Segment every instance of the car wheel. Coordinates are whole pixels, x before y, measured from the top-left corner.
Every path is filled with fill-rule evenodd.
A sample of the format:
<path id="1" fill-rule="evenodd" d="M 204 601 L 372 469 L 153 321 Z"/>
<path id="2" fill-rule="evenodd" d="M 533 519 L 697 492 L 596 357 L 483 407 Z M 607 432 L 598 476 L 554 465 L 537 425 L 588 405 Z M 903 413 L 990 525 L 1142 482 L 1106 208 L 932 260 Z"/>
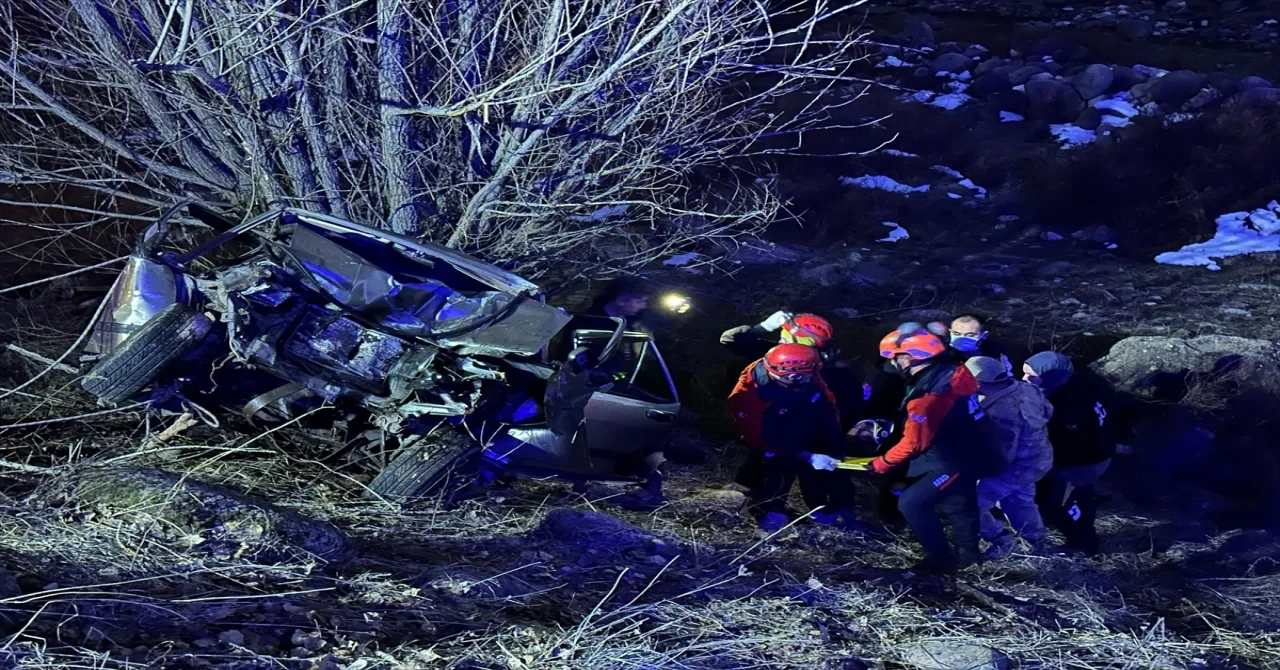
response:
<path id="1" fill-rule="evenodd" d="M 212 321 L 207 317 L 183 305 L 174 303 L 164 308 L 121 344 L 121 346 L 98 362 L 81 381 L 82 388 L 98 398 L 102 402 L 109 405 L 117 404 L 135 395 L 150 383 L 170 364 L 193 350 L 212 328 Z"/>
<path id="2" fill-rule="evenodd" d="M 398 501 L 439 493 L 450 496 L 471 481 L 477 471 L 480 449 L 469 439 L 447 433 L 441 433 L 419 441 L 402 451 L 371 482 L 364 494 L 364 499 Z"/>

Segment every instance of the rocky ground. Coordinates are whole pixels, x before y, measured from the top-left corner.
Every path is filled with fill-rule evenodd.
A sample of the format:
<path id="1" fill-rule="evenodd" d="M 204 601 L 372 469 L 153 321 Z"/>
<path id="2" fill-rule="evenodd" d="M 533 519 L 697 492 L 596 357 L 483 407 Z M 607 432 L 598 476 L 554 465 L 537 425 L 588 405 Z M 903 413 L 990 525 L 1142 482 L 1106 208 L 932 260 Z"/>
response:
<path id="1" fill-rule="evenodd" d="M 1280 472 L 1268 420 L 1279 354 L 1266 340 L 1280 314 L 1273 253 L 1218 260 L 1219 269 L 1155 263 L 1155 256 L 1212 237 L 1221 214 L 1264 211 L 1280 194 L 1275 16 L 1264 3 L 1190 1 L 1122 6 L 1092 2 L 887 3 L 868 10 L 874 44 L 854 83 L 841 90 L 848 130 L 809 143 L 839 157 L 780 159 L 765 173 L 790 200 L 793 218 L 739 247 L 689 249 L 702 257 L 655 272 L 658 282 L 694 296 L 695 311 L 661 325 L 660 341 L 690 410 L 666 504 L 649 512 L 623 509 L 624 487 L 600 484 L 579 495 L 557 481 L 522 481 L 471 490 L 453 507 L 429 500 L 404 508 L 361 501 L 362 474 L 325 462 L 310 438 L 285 431 L 251 437 L 196 426 L 169 443 L 146 442 L 142 418 L 130 412 L 0 433 L 0 455 L 10 463 L 0 489 L 0 663 L 24 667 L 411 668 L 1276 668 L 1279 547 L 1268 530 L 1280 501 L 1266 496 Z M 916 547 L 894 527 L 870 536 L 803 522 L 776 537 L 760 534 L 743 511 L 720 402 L 743 362 L 727 358 L 714 341 L 720 330 L 764 316 L 780 306 L 832 314 L 847 352 L 864 356 L 884 331 L 904 320 L 972 310 L 990 315 L 997 335 L 1020 353 L 1052 347 L 1091 361 L 1132 335 L 1173 339 L 1129 340 L 1107 364 L 1123 378 L 1155 363 L 1181 380 L 1171 398 L 1149 384 L 1126 388 L 1140 402 L 1141 436 L 1117 462 L 1102 523 L 1108 555 L 1092 560 L 1018 556 L 945 582 L 912 574 Z M 54 325 L 86 320 L 83 286 L 62 284 L 4 305 L 9 338 L 54 357 L 75 337 Z M 92 411 L 68 376 L 58 372 L 0 404 L 5 424 Z M 10 389 L 44 366 L 7 352 L 0 384 Z M 1221 375 L 1217 365 L 1235 352 L 1246 362 Z M 585 292 L 559 296 L 567 306 L 581 306 Z"/>

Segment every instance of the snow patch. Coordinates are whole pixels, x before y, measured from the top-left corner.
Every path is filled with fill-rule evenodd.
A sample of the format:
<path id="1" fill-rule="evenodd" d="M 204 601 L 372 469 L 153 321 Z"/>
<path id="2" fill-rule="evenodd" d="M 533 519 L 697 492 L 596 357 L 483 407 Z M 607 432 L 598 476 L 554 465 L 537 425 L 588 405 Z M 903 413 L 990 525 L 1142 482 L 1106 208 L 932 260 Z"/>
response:
<path id="1" fill-rule="evenodd" d="M 1064 149 L 1069 149 L 1091 143 L 1096 139 L 1096 131 L 1081 128 L 1072 124 L 1054 124 L 1049 127 L 1051 133 Z"/>
<path id="2" fill-rule="evenodd" d="M 887 237 L 876 240 L 882 242 L 895 243 L 909 238 L 909 234 L 907 230 L 903 228 L 898 224 L 893 222 L 883 222 L 883 225 L 890 228 Z"/>
<path id="3" fill-rule="evenodd" d="M 929 184 L 913 187 L 900 183 L 886 176 L 876 175 L 866 175 L 861 177 L 850 177 L 842 176 L 840 180 L 842 184 L 868 189 L 878 189 L 890 192 L 908 194 L 918 192 L 927 192 L 930 188 Z"/>
<path id="4" fill-rule="evenodd" d="M 1157 263 L 1190 266 L 1204 266 L 1213 272 L 1222 269 L 1213 259 L 1256 253 L 1280 251 L 1280 202 L 1272 200 L 1266 207 L 1247 212 L 1233 212 L 1216 218 L 1217 231 L 1213 238 L 1204 242 L 1187 245 L 1176 251 L 1160 254 L 1155 259 Z"/>
<path id="5" fill-rule="evenodd" d="M 900 100 L 904 102 L 927 103 L 936 95 L 933 91 L 925 90 L 919 90 L 912 93 L 901 96 Z"/>
<path id="6" fill-rule="evenodd" d="M 1005 111 L 1000 111 L 999 116 L 1001 122 L 1006 123 L 1023 122 L 1026 118 L 1021 115 L 1013 112 Z"/>
<path id="7" fill-rule="evenodd" d="M 965 178 L 963 174 L 954 169 L 944 165 L 932 165 L 931 169 L 946 175 L 956 180 L 959 185 L 972 191 L 976 191 L 975 198 L 984 198 L 987 192 L 986 189 L 975 184 L 972 180 Z M 947 195 L 954 199 L 960 198 L 960 196 L 949 192 Z"/>
<path id="8" fill-rule="evenodd" d="M 890 55 L 874 67 L 880 68 L 897 67 L 912 67 L 912 65 L 902 60 L 895 56 Z"/>
<path id="9" fill-rule="evenodd" d="M 1115 97 L 1098 101 L 1094 106 L 1098 109 L 1113 112 L 1117 115 L 1127 118 L 1135 116 L 1139 114 L 1139 110 L 1132 104 L 1124 98 L 1122 94 Z"/>
<path id="10" fill-rule="evenodd" d="M 956 109 L 973 100 L 973 98 L 963 93 L 950 93 L 941 95 L 928 102 L 929 105 L 941 108 L 949 111 Z"/>
<path id="11" fill-rule="evenodd" d="M 895 149 L 889 148 L 882 151 L 888 155 L 907 158 L 919 158 L 918 154 L 903 151 Z"/>
<path id="12" fill-rule="evenodd" d="M 968 178 L 964 178 L 959 181 L 959 185 L 977 192 L 975 195 L 976 198 L 984 198 L 988 191 L 983 187 L 977 185 Z"/>
<path id="13" fill-rule="evenodd" d="M 695 262 L 702 256 L 695 252 L 689 252 L 687 253 L 674 255 L 666 259 L 663 263 L 663 265 L 675 267 L 683 267 Z"/>
<path id="14" fill-rule="evenodd" d="M 1169 72 L 1166 70 L 1140 64 L 1135 64 L 1132 69 L 1139 73 L 1152 78 L 1164 77 Z"/>
<path id="15" fill-rule="evenodd" d="M 934 165 L 930 167 L 932 169 L 952 177 L 957 180 L 964 179 L 964 175 L 949 167 L 944 165 Z"/>
<path id="16" fill-rule="evenodd" d="M 968 87 L 959 82 L 949 82 L 948 87 L 958 92 L 941 94 L 927 90 L 920 90 L 899 97 L 900 102 L 925 104 L 941 108 L 949 111 L 956 109 L 973 100 L 973 98 L 959 91 L 963 91 Z"/>

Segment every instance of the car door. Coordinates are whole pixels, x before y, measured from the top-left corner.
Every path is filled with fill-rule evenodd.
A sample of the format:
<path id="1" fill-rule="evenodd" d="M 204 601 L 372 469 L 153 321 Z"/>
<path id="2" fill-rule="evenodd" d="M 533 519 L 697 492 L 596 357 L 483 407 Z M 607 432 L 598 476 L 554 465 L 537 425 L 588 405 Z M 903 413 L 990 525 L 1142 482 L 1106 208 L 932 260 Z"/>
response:
<path id="1" fill-rule="evenodd" d="M 586 406 L 584 432 L 592 457 L 612 455 L 619 460 L 630 460 L 625 457 L 632 454 L 640 456 L 652 449 L 660 449 L 668 440 L 681 407 L 674 383 L 655 343 L 644 333 L 625 333 L 621 349 L 601 366 L 610 372 L 616 371 L 619 380 L 607 391 L 595 393 Z"/>

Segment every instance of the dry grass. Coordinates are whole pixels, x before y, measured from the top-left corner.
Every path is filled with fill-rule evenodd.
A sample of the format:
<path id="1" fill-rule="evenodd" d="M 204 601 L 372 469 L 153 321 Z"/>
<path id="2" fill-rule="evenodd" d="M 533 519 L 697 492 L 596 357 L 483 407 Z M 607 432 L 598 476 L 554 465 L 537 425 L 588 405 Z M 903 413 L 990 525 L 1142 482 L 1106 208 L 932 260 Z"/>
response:
<path id="1" fill-rule="evenodd" d="M 39 476 L 27 475 L 0 504 L 0 556 L 19 576 L 24 593 L 0 600 L 9 624 L 0 652 L 21 668 L 235 667 L 406 668 L 790 668 L 855 667 L 853 658 L 884 668 L 903 663 L 919 644 L 981 645 L 997 650 L 1025 667 L 1102 668 L 1177 668 L 1235 660 L 1256 668 L 1280 663 L 1275 612 L 1280 604 L 1280 580 L 1262 550 L 1250 555 L 1220 551 L 1230 537 L 1156 553 L 1143 548 L 1161 524 L 1137 516 L 1105 517 L 1102 528 L 1124 552 L 1093 561 L 1021 556 L 966 573 L 956 583 L 926 578 L 904 571 L 918 556 L 913 544 L 898 538 L 870 539 L 810 525 L 762 542 L 746 516 L 706 495 L 729 477 L 726 461 L 676 473 L 671 504 L 652 512 L 627 512 L 611 506 L 618 487 L 598 484 L 585 498 L 554 482 L 525 481 L 512 488 L 492 488 L 447 510 L 429 501 L 406 508 L 362 502 L 358 483 L 333 473 L 268 437 L 257 452 L 235 451 L 235 443 L 203 440 L 198 430 L 185 445 L 118 460 L 117 465 L 162 466 L 199 480 L 230 485 L 342 527 L 361 547 L 361 556 L 347 565 L 272 564 L 156 547 L 132 520 L 147 510 L 119 510 L 112 516 L 68 516 L 58 508 L 35 508 L 21 496 Z M 584 542 L 556 532 L 547 515 L 564 509 L 603 512 L 631 523 L 608 528 L 636 536 Z M 90 459 L 99 462 L 128 455 L 132 439 L 122 436 Z"/>

